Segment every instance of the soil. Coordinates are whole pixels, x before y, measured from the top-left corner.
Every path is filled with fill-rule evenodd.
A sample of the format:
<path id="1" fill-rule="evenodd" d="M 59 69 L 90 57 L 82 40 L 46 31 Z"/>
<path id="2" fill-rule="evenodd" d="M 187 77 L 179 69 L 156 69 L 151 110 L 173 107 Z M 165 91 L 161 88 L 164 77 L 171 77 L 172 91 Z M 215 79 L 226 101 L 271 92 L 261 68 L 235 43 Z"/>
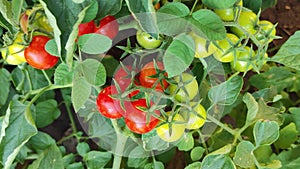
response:
<path id="1" fill-rule="evenodd" d="M 273 23 L 278 23 L 278 26 L 276 28 L 278 36 L 283 37 L 280 39 L 274 40 L 270 45 L 276 49 L 280 48 L 281 45 L 292 35 L 298 30 L 300 29 L 300 1 L 294 0 L 279 0 L 276 6 L 267 9 L 262 12 L 261 16 L 261 20 L 264 19 L 271 21 Z M 42 129 L 42 131 L 49 133 L 51 136 L 57 140 L 59 140 L 66 135 L 70 134 L 70 128 L 67 111 L 64 111 L 64 107 L 62 107 L 62 114 L 59 119 L 58 119 L 51 125 Z M 173 158 L 167 165 L 166 169 L 180 169 L 184 168 L 187 155 L 182 152 L 178 152 Z M 70 140 L 67 142 L 63 142 L 67 149 L 67 152 L 74 152 L 76 143 L 72 142 L 75 140 Z M 81 125 L 78 125 L 79 130 Z M 78 117 L 75 115 L 74 113 L 74 117 Z M 76 120 L 78 123 L 77 119 Z"/>

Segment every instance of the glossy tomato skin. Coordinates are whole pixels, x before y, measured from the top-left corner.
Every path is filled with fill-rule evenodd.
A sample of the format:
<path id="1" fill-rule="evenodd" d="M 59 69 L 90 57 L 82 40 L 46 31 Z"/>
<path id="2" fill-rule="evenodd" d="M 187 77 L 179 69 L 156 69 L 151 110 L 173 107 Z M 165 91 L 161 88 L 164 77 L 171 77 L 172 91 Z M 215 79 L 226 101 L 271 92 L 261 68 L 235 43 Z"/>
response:
<path id="1" fill-rule="evenodd" d="M 257 32 L 256 27 L 257 23 L 256 23 L 258 19 L 256 14 L 254 12 L 250 11 L 242 11 L 237 21 L 249 34 L 253 35 Z M 241 30 L 235 27 L 231 27 L 231 31 L 239 37 L 244 36 L 244 32 Z"/>
<path id="2" fill-rule="evenodd" d="M 121 91 L 125 91 L 125 90 L 131 83 L 131 78 L 132 66 L 129 65 L 124 67 L 119 67 L 116 71 L 114 75 L 115 82 L 118 84 L 121 90 Z"/>
<path id="3" fill-rule="evenodd" d="M 107 36 L 111 39 L 113 39 L 117 36 L 119 29 L 119 25 L 115 17 L 113 16 L 108 15 L 101 20 L 100 19 L 100 23 L 98 27 L 95 27 L 94 32 L 95 33 L 101 34 Z"/>
<path id="4" fill-rule="evenodd" d="M 19 43 L 23 43 L 22 37 L 23 35 L 22 33 L 18 33 L 16 38 L 11 45 L 9 45 L 5 50 L 4 48 L 1 52 L 3 58 L 6 62 L 7 63 L 13 65 L 18 65 L 23 63 L 27 61 L 26 60 L 24 54 L 24 50 L 25 46 Z"/>
<path id="5" fill-rule="evenodd" d="M 139 134 L 143 134 L 149 132 L 154 129 L 157 125 L 159 121 L 160 120 L 142 109 L 148 109 L 146 101 L 146 99 L 140 99 L 135 101 L 129 102 L 125 102 L 125 109 L 126 111 L 124 116 L 126 125 L 132 132 Z M 158 116 L 160 116 L 160 112 L 157 110 L 155 110 L 154 113 Z M 149 120 L 147 122 L 147 116 L 149 116 Z M 150 103 L 150 107 L 152 104 L 153 103 Z"/>
<path id="6" fill-rule="evenodd" d="M 154 49 L 160 46 L 162 42 L 160 39 L 157 39 L 153 37 L 149 34 L 146 32 L 141 31 L 143 30 L 138 30 L 136 34 L 136 38 L 139 45 L 146 49 Z"/>
<path id="7" fill-rule="evenodd" d="M 123 110 L 120 105 L 120 101 L 118 99 L 114 99 L 111 97 L 114 93 L 116 91 L 115 86 L 107 86 L 109 87 L 105 87 L 98 95 L 96 102 L 97 107 L 99 112 L 105 117 L 113 119 L 121 118 Z"/>
<path id="8" fill-rule="evenodd" d="M 231 67 L 235 70 L 239 72 L 246 72 L 252 69 L 253 67 L 251 63 L 251 58 L 253 58 L 255 54 L 255 50 L 254 52 L 250 47 L 246 46 L 244 47 L 244 51 L 241 51 L 238 56 L 236 62 L 232 61 L 231 63 Z"/>
<path id="9" fill-rule="evenodd" d="M 159 78 L 154 77 L 154 78 L 149 76 L 153 76 L 159 73 L 160 72 L 157 72 L 155 67 L 154 62 L 150 62 L 143 66 L 143 67 L 140 72 L 139 76 L 139 80 L 140 84 L 144 87 L 149 88 L 155 87 L 156 90 L 161 92 L 165 90 L 169 85 L 167 81 L 164 79 L 162 79 L 160 83 Z M 156 62 L 157 66 L 160 71 L 164 70 L 164 66 L 162 62 Z M 166 72 L 163 74 L 165 78 L 166 76 L 167 78 L 167 74 Z"/>
<path id="10" fill-rule="evenodd" d="M 200 104 L 200 103 L 196 105 L 192 105 L 195 106 L 193 110 L 195 111 L 193 112 L 188 112 L 188 121 L 186 125 L 186 128 L 191 130 L 194 129 L 198 129 L 204 125 L 206 118 L 206 111 L 204 107 Z"/>
<path id="11" fill-rule="evenodd" d="M 234 49 L 235 46 L 239 46 L 241 44 L 236 44 L 239 42 L 239 38 L 236 35 L 229 33 L 226 34 L 226 39 L 221 40 L 217 41 L 217 43 L 220 48 L 218 48 L 214 54 L 214 57 L 221 62 L 232 62 L 234 59 L 235 54 L 237 56 L 239 52 L 239 51 Z"/>
<path id="12" fill-rule="evenodd" d="M 156 130 L 158 136 L 163 140 L 167 142 L 174 142 L 178 140 L 184 135 L 185 129 L 185 123 L 184 119 L 180 114 L 176 114 L 172 120 L 172 124 L 168 123 L 163 124 L 157 127 Z"/>
<path id="13" fill-rule="evenodd" d="M 198 83 L 194 76 L 192 74 L 186 73 L 181 73 L 183 74 L 174 77 L 174 80 L 179 84 L 170 84 L 169 89 L 170 93 L 175 95 L 175 99 L 181 102 L 187 102 L 188 100 L 192 100 L 198 93 Z M 176 88 L 180 87 L 180 89 L 179 90 Z"/>
<path id="14" fill-rule="evenodd" d="M 214 12 L 224 21 L 232 21 L 236 18 L 235 17 L 238 13 L 238 6 L 242 7 L 243 6 L 243 2 L 244 1 L 240 0 L 237 4 L 230 8 L 224 9 L 215 9 Z"/>
<path id="15" fill-rule="evenodd" d="M 26 48 L 25 49 L 24 53 L 26 61 L 28 62 L 28 64 L 37 69 L 43 70 L 52 68 L 53 67 L 56 65 L 59 59 L 59 58 L 50 54 L 45 50 L 45 46 L 46 44 L 50 39 L 49 37 L 42 35 L 38 35 L 33 37 L 31 42 L 29 46 Z"/>
<path id="16" fill-rule="evenodd" d="M 83 35 L 86 34 L 93 33 L 96 27 L 96 26 L 93 20 L 92 21 L 84 23 L 81 23 L 78 28 L 78 37 Z"/>

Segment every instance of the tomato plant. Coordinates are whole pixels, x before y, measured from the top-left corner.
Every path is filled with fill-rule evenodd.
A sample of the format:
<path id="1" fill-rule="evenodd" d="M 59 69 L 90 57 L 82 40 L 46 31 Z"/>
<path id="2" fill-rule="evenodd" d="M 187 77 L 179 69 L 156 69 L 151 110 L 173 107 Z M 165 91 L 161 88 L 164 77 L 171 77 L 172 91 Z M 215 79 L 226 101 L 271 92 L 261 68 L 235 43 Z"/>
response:
<path id="1" fill-rule="evenodd" d="M 96 103 L 99 111 L 102 115 L 108 118 L 112 118 L 113 119 L 117 118 L 121 118 L 123 113 L 123 109 L 121 108 L 120 101 L 117 99 L 112 98 L 112 96 L 116 90 L 114 86 L 108 86 L 101 91 L 97 97 Z"/>
<path id="2" fill-rule="evenodd" d="M 159 39 L 157 39 L 153 37 L 149 34 L 146 32 L 141 31 L 143 30 L 138 30 L 136 36 L 137 41 L 143 48 L 148 49 L 154 49 L 161 45 L 162 41 Z"/>
<path id="3" fill-rule="evenodd" d="M 167 77 L 167 73 L 163 73 L 164 67 L 162 62 L 150 62 L 145 65 L 144 65 L 139 74 L 139 81 L 142 86 L 148 88 L 154 88 L 159 91 L 163 91 L 167 88 L 169 84 L 168 83 L 165 79 Z M 158 77 L 153 77 L 153 76 L 157 76 Z"/>
<path id="4" fill-rule="evenodd" d="M 163 140 L 167 142 L 174 142 L 178 140 L 184 135 L 185 127 L 185 122 L 183 118 L 180 114 L 176 114 L 172 120 L 172 122 L 170 123 L 164 123 L 158 127 L 157 127 L 156 131 L 158 136 Z M 172 114 L 169 112 L 167 112 L 167 114 Z"/>
<path id="5" fill-rule="evenodd" d="M 27 46 L 21 44 L 24 43 L 22 39 L 23 34 L 22 33 L 18 33 L 16 38 L 13 42 L 13 43 L 6 47 L 6 49 L 2 50 L 1 53 L 4 60 L 9 64 L 14 65 L 18 65 L 26 62 L 26 60 L 24 54 L 24 48 Z"/>
<path id="6" fill-rule="evenodd" d="M 99 26 L 95 27 L 94 32 L 95 33 L 101 34 L 107 36 L 111 39 L 113 39 L 117 36 L 119 29 L 119 25 L 115 17 L 113 16 L 107 15 L 109 16 L 106 16 L 102 19 L 100 21 Z"/>
<path id="7" fill-rule="evenodd" d="M 48 53 L 45 48 L 46 43 L 50 40 L 50 38 L 46 36 L 42 35 L 37 35 L 32 38 L 32 40 L 27 48 L 26 47 L 24 52 L 25 58 L 28 64 L 35 68 L 40 69 L 49 69 L 55 66 L 57 63 L 59 59 L 59 58 Z"/>
<path id="8" fill-rule="evenodd" d="M 155 116 L 159 116 L 160 112 L 157 110 L 152 113 L 155 114 L 155 115 L 153 115 L 146 109 L 150 108 L 148 107 L 146 99 L 141 99 L 131 102 L 126 102 L 124 107 L 126 111 L 124 116 L 126 125 L 129 129 L 135 133 L 139 134 L 143 134 L 149 132 L 155 128 L 159 121 L 159 119 Z"/>
<path id="9" fill-rule="evenodd" d="M 67 0 L 56 1 L 18 0 L 0 1 L 0 48 L 2 57 L 0 63 L 0 168 L 53 168 L 58 169 L 71 168 L 158 169 L 182 168 L 186 169 L 197 168 L 201 169 L 214 168 L 234 169 L 239 168 L 270 168 L 274 169 L 299 168 L 300 154 L 299 125 L 300 101 L 299 32 L 291 31 L 298 27 L 281 20 L 280 14 L 285 11 L 284 16 L 293 11 L 298 9 L 293 1 L 270 10 L 277 10 L 276 15 L 270 15 L 266 8 L 274 4 L 275 0 L 254 1 L 248 0 L 228 0 L 224 1 L 208 0 L 186 0 L 182 1 L 158 0 Z M 298 17 L 290 18 L 295 24 Z"/>

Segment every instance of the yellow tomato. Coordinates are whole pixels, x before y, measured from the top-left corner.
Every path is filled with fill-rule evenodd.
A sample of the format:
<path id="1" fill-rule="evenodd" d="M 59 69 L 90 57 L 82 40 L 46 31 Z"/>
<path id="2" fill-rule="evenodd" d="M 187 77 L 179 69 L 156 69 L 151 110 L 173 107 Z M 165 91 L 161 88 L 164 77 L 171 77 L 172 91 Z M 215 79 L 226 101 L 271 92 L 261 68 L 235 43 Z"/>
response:
<path id="1" fill-rule="evenodd" d="M 216 50 L 216 46 L 210 41 L 200 36 L 199 36 L 193 32 L 192 31 L 189 35 L 192 37 L 195 42 L 195 57 L 198 58 L 204 58 L 209 56 L 215 52 Z"/>
<path id="2" fill-rule="evenodd" d="M 214 57 L 218 60 L 222 62 L 232 62 L 234 59 L 235 54 L 237 56 L 239 52 L 240 51 L 235 50 L 234 47 L 240 44 L 237 44 L 239 40 L 239 39 L 236 35 L 229 33 L 226 34 L 226 39 L 225 39 L 218 41 L 217 42 L 217 43 L 220 48 L 217 49 L 214 55 Z"/>
<path id="3" fill-rule="evenodd" d="M 188 114 L 189 118 L 188 116 L 188 121 L 186 125 L 186 128 L 189 129 L 198 129 L 204 125 L 206 118 L 206 111 L 204 107 L 200 104 L 199 104 L 195 106 L 194 111 L 195 112 L 189 112 Z M 195 114 L 196 112 L 197 114 L 197 115 Z"/>

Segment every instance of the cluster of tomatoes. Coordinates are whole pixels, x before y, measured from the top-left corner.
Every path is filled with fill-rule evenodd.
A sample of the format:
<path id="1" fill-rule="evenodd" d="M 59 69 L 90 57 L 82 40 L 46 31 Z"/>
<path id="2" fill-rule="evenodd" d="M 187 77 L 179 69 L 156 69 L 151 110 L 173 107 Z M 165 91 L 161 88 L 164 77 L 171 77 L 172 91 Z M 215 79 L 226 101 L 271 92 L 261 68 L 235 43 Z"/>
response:
<path id="1" fill-rule="evenodd" d="M 55 66 L 59 62 L 59 57 L 52 55 L 47 51 L 45 47 L 48 41 L 52 39 L 52 34 L 53 30 L 49 23 L 47 18 L 44 13 L 44 12 L 38 9 L 27 9 L 22 15 L 20 19 L 20 30 L 13 39 L 15 39 L 4 47 L 1 51 L 2 56 L 6 63 L 13 65 L 18 65 L 26 62 L 33 67 L 37 69 L 44 70 L 49 69 Z M 105 16 L 100 22 L 98 27 L 94 20 L 86 23 L 81 23 L 78 28 L 78 37 L 83 36 L 81 35 L 92 33 L 101 34 L 107 36 L 112 39 L 118 34 L 119 25 L 116 20 L 113 16 Z"/>
<path id="2" fill-rule="evenodd" d="M 129 65 L 123 66 L 116 70 L 113 81 L 113 84 L 106 87 L 99 93 L 96 102 L 99 113 L 108 118 L 124 120 L 128 129 L 137 134 L 144 134 L 154 130 L 161 139 L 168 142 L 173 142 L 178 140 L 184 135 L 185 129 L 198 129 L 204 124 L 206 117 L 206 111 L 202 105 L 198 101 L 197 103 L 198 84 L 195 78 L 192 74 L 186 73 L 170 78 L 167 77 L 167 73 L 165 72 L 163 63 L 159 61 L 153 61 L 141 66 L 140 70 Z"/>
<path id="3" fill-rule="evenodd" d="M 274 25 L 270 22 L 266 20 L 259 20 L 259 17 L 255 13 L 248 9 L 243 7 L 243 0 L 237 2 L 233 7 L 225 9 L 214 9 L 214 12 L 225 22 L 231 23 L 228 29 L 225 39 L 212 42 L 205 39 L 193 33 L 190 34 L 193 38 L 196 44 L 195 55 L 196 58 L 204 58 L 212 55 L 219 61 L 225 63 L 230 63 L 232 69 L 239 72 L 246 72 L 254 68 L 254 67 L 258 68 L 265 64 L 268 59 L 268 55 L 265 50 L 257 50 L 257 46 L 261 45 L 261 46 L 265 47 L 269 43 L 276 37 L 276 30 Z M 232 24 L 236 22 L 236 25 Z"/>

